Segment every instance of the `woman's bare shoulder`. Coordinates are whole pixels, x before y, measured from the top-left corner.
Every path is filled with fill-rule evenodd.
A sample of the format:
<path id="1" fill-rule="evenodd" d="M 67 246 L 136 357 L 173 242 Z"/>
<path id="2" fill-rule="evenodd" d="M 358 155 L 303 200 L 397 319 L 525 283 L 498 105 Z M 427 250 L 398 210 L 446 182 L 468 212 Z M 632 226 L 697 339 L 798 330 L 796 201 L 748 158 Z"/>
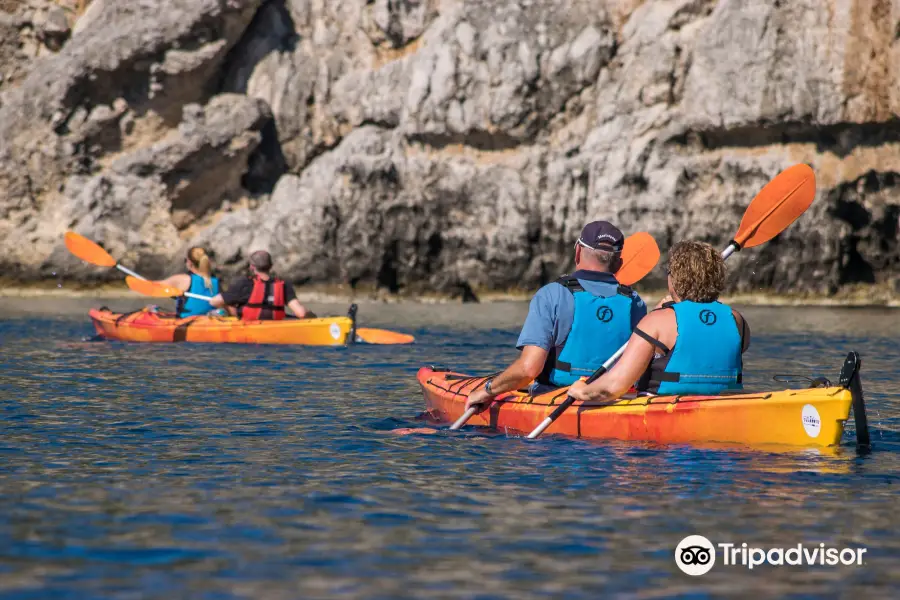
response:
<path id="1" fill-rule="evenodd" d="M 161 281 L 162 284 L 176 287 L 184 291 L 188 290 L 190 288 L 191 280 L 190 275 L 183 273 L 173 275 Z"/>
<path id="2" fill-rule="evenodd" d="M 649 313 L 639 322 L 638 327 L 648 333 L 654 333 L 663 327 L 669 324 L 675 316 L 674 310 L 670 307 L 666 308 L 661 308 L 654 310 Z"/>

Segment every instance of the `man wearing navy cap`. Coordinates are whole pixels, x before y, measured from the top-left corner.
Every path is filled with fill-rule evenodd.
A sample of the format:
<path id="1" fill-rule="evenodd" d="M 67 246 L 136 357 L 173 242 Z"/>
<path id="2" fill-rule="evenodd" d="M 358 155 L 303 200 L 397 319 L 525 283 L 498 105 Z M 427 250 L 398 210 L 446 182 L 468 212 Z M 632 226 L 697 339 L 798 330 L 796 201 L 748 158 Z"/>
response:
<path id="1" fill-rule="evenodd" d="M 647 307 L 641 298 L 631 289 L 618 283 L 614 274 L 620 268 L 624 237 L 618 228 L 605 221 L 594 221 L 585 226 L 575 245 L 575 272 L 541 288 L 532 299 L 527 317 L 517 343 L 521 356 L 500 375 L 487 381 L 484 387 L 471 393 L 467 402 L 467 408 L 477 404 L 486 405 L 498 394 L 519 389 L 533 381 L 537 384 L 534 391 L 569 385 L 583 376 L 589 376 L 627 342 L 635 326 L 647 313 Z"/>

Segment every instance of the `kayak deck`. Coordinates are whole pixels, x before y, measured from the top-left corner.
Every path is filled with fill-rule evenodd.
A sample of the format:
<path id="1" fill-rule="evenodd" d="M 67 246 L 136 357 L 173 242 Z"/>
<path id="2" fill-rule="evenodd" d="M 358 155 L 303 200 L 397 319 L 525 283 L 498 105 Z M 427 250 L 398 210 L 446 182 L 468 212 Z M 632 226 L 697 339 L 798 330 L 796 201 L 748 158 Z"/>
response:
<path id="1" fill-rule="evenodd" d="M 98 335 L 107 339 L 135 342 L 189 342 L 222 343 L 283 344 L 329 346 L 345 345 L 350 337 L 355 324 L 350 317 L 334 317 L 310 319 L 289 319 L 277 321 L 243 321 L 234 317 L 198 316 L 177 319 L 174 315 L 143 310 L 122 314 L 102 309 L 93 309 L 88 313 Z"/>
<path id="2" fill-rule="evenodd" d="M 546 434 L 560 434 L 591 439 L 610 439 L 664 443 L 720 442 L 753 445 L 773 444 L 811 446 L 839 445 L 853 400 L 850 390 L 843 386 L 714 396 L 664 396 L 623 398 L 612 402 L 576 402 L 547 429 Z M 547 393 L 533 396 L 524 392 L 500 394 L 489 409 L 473 416 L 467 423 L 528 434 L 566 398 L 566 387 Z M 417 377 L 422 389 L 430 417 L 440 422 L 452 422 L 463 414 L 468 394 L 484 384 L 485 377 L 474 378 L 449 371 L 426 367 L 419 370 Z"/>

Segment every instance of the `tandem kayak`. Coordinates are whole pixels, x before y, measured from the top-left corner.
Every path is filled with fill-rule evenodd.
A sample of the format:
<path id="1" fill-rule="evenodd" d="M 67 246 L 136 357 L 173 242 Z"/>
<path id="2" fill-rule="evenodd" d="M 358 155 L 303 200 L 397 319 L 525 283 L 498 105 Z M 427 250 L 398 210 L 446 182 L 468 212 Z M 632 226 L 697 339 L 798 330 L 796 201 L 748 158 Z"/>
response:
<path id="1" fill-rule="evenodd" d="M 715 396 L 627 396 L 612 402 L 576 402 L 547 429 L 546 434 L 559 434 L 590 439 L 611 439 L 663 443 L 694 443 L 715 442 L 754 445 L 774 444 L 808 446 L 831 446 L 839 444 L 852 406 L 855 410 L 858 443 L 867 447 L 869 443 L 861 385 L 858 374 L 860 362 L 857 353 L 851 352 L 841 372 L 840 382 L 837 386 L 822 378 L 814 382 L 817 387 L 769 392 L 743 393 Z M 468 424 L 527 434 L 540 424 L 566 397 L 567 387 L 538 395 L 520 391 L 498 395 L 489 409 L 471 417 Z M 485 384 L 486 377 L 473 377 L 434 367 L 426 367 L 419 370 L 417 377 L 422 388 L 429 418 L 439 422 L 453 422 L 465 412 L 465 403 L 469 393 Z"/>
<path id="2" fill-rule="evenodd" d="M 289 319 L 277 321 L 243 321 L 234 317 L 199 316 L 178 318 L 172 314 L 153 312 L 146 309 L 122 314 L 103 308 L 90 310 L 89 315 L 99 336 L 107 339 L 134 342 L 196 342 L 219 343 L 286 344 L 329 346 L 343 345 L 355 341 L 355 322 L 351 311 L 351 316 L 304 319 Z"/>

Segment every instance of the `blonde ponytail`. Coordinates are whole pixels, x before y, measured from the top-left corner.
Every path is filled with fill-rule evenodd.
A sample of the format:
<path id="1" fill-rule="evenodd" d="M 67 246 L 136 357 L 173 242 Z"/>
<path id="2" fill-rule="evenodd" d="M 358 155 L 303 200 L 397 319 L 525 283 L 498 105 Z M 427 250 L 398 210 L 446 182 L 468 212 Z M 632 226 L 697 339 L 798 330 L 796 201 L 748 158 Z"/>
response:
<path id="1" fill-rule="evenodd" d="M 211 273 L 211 267 L 209 257 L 203 248 L 199 247 L 192 247 L 188 253 L 188 258 L 193 264 L 197 272 L 204 280 L 206 288 L 212 290 Z"/>

